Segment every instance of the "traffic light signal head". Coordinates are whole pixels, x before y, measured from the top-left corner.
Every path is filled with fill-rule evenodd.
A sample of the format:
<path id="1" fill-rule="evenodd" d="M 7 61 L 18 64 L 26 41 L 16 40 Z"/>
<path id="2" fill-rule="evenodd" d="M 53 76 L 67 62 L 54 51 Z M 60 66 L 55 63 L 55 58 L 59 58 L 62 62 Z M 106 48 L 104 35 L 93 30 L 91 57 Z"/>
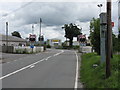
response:
<path id="1" fill-rule="evenodd" d="M 37 39 L 40 41 L 44 41 L 44 37 L 42 36 Z"/>
<path id="2" fill-rule="evenodd" d="M 36 39 L 34 38 L 29 38 L 29 41 L 36 41 Z"/>

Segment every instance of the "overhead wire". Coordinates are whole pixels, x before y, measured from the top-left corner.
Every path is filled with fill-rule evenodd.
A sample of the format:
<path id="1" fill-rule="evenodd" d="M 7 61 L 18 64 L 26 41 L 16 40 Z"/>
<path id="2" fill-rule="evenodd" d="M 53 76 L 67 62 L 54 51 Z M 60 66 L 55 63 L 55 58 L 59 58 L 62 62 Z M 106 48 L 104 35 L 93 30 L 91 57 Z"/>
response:
<path id="1" fill-rule="evenodd" d="M 21 7 L 14 10 L 9 13 L 5 16 L 2 16 L 0 20 L 2 20 L 2 19 L 7 17 L 13 13 L 14 13 L 27 6 L 31 4 L 34 0 L 31 0 L 31 1 L 21 6 Z"/>

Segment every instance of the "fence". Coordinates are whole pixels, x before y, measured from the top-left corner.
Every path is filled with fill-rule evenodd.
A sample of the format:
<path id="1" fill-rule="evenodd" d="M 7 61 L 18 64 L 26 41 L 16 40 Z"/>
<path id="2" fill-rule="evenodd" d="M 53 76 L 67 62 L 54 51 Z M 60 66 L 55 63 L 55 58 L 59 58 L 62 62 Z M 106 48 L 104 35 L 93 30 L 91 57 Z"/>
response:
<path id="1" fill-rule="evenodd" d="M 14 47 L 14 53 L 30 53 L 34 52 L 32 53 L 43 52 L 44 51 L 44 47 L 43 46 L 39 47 L 34 47 L 33 49 L 28 46 L 26 47 Z"/>
<path id="2" fill-rule="evenodd" d="M 0 46 L 0 52 L 7 53 L 5 52 L 9 53 L 13 53 L 14 49 L 14 47 L 12 46 Z"/>
<path id="3" fill-rule="evenodd" d="M 39 47 L 34 47 L 32 51 L 32 47 L 31 49 L 29 46 L 24 47 L 18 46 L 0 46 L 0 52 L 7 53 L 5 52 L 10 53 L 28 53 L 35 52 L 33 53 L 39 52 L 43 52 L 44 51 L 44 47 L 43 46 Z"/>

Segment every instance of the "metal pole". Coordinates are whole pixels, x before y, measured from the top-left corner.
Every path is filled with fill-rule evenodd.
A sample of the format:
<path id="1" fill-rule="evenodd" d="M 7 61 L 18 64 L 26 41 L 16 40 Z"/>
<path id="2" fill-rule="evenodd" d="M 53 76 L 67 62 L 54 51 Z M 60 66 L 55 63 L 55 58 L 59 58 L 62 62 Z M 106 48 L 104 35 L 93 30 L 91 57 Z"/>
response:
<path id="1" fill-rule="evenodd" d="M 42 22 L 40 17 L 40 37 L 41 35 L 41 22 Z"/>
<path id="2" fill-rule="evenodd" d="M 32 34 L 34 34 L 34 23 L 32 26 Z"/>
<path id="3" fill-rule="evenodd" d="M 32 24 L 32 36 L 34 33 L 34 24 Z M 34 42 L 31 42 L 31 45 L 34 46 Z M 33 52 L 33 47 L 32 49 L 32 54 Z"/>
<path id="4" fill-rule="evenodd" d="M 6 22 L 6 52 L 8 52 L 8 22 Z"/>
<path id="5" fill-rule="evenodd" d="M 39 39 L 40 37 L 40 47 L 41 45 L 41 23 L 42 21 L 40 17 L 40 32 L 39 35 L 40 33 Z"/>
<path id="6" fill-rule="evenodd" d="M 106 78 L 107 78 L 111 75 L 110 64 L 111 54 L 111 50 L 112 36 L 112 32 L 111 19 L 111 0 L 107 0 L 107 45 L 106 49 L 107 47 L 106 58 Z"/>

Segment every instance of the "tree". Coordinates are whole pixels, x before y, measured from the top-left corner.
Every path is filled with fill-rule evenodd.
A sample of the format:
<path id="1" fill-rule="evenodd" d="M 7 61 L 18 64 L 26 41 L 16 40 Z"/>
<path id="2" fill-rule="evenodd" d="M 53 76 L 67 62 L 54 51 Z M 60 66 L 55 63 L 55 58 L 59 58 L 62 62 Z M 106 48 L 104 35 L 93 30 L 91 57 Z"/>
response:
<path id="1" fill-rule="evenodd" d="M 120 52 L 120 47 L 119 49 L 120 45 L 120 42 L 118 37 L 115 37 L 117 36 L 113 34 L 112 36 L 113 44 L 113 52 L 115 53 L 116 52 Z"/>
<path id="2" fill-rule="evenodd" d="M 119 27 L 118 36 L 118 37 L 116 41 L 117 41 L 117 45 L 116 48 L 119 53 L 120 51 L 120 47 L 119 49 L 120 45 L 120 29 Z"/>
<path id="3" fill-rule="evenodd" d="M 74 26 L 71 22 L 70 24 L 65 24 L 64 27 L 61 28 L 65 30 L 65 37 L 69 39 L 69 44 L 70 42 L 69 46 L 72 47 L 73 43 L 73 37 L 76 37 L 81 34 L 81 29 L 78 28 L 77 25 L 74 24 Z"/>
<path id="4" fill-rule="evenodd" d="M 99 18 L 97 19 L 93 18 L 90 23 L 90 37 L 91 43 L 96 53 L 97 52 L 100 56 L 100 19 Z"/>
<path id="5" fill-rule="evenodd" d="M 99 18 L 97 19 L 93 18 L 90 23 L 90 37 L 91 43 L 95 51 L 95 53 L 96 51 L 99 56 L 100 54 L 100 19 Z M 112 42 L 113 49 L 113 53 L 114 52 L 120 51 L 120 47 L 119 49 L 120 45 L 120 38 L 119 40 L 120 36 L 120 34 L 119 32 L 118 39 L 112 32 L 112 40 L 113 44 Z"/>
<path id="6" fill-rule="evenodd" d="M 15 31 L 11 33 L 13 37 L 14 36 L 20 38 L 21 38 L 21 36 L 19 32 Z"/>
<path id="7" fill-rule="evenodd" d="M 118 36 L 119 42 L 120 40 L 120 29 L 119 27 Z"/>

